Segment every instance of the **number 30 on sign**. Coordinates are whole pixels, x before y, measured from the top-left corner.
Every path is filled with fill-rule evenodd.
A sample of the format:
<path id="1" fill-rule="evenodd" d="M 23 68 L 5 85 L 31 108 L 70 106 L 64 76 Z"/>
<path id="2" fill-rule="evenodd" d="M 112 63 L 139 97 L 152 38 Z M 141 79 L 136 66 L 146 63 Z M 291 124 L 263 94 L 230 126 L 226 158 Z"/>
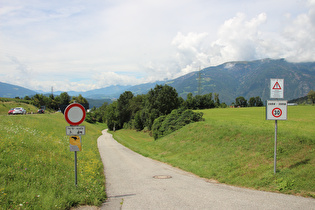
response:
<path id="1" fill-rule="evenodd" d="M 287 120 L 287 101 L 277 100 L 269 100 L 267 101 L 266 112 L 266 119 L 269 120 Z"/>

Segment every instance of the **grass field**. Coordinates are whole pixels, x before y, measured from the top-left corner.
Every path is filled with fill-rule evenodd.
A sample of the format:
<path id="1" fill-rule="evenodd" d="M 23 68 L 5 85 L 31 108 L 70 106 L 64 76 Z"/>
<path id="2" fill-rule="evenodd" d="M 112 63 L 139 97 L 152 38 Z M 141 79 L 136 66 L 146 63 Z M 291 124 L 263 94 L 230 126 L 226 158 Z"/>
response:
<path id="1" fill-rule="evenodd" d="M 156 141 L 147 133 L 130 130 L 120 130 L 113 133 L 117 140 L 131 149 L 144 155 L 170 164 L 208 179 L 214 179 L 222 183 L 268 191 L 272 191 L 305 196 L 315 197 L 315 153 L 314 149 L 315 139 L 315 106 L 297 106 L 288 108 L 288 121 L 278 121 L 278 129 L 277 172 L 275 176 L 273 172 L 274 150 L 274 134 L 275 122 L 265 120 L 265 108 L 215 109 L 203 110 L 205 121 L 191 124 L 171 134 Z"/>
<path id="2" fill-rule="evenodd" d="M 86 126 L 86 134 L 82 140 L 82 151 L 78 152 L 78 186 L 75 188 L 74 175 L 74 152 L 70 152 L 69 147 L 69 138 L 66 134 L 65 129 L 68 125 L 60 112 L 55 114 L 31 115 L 12 116 L 0 115 L 0 209 L 69 209 L 74 206 L 87 204 L 99 206 L 105 199 L 105 179 L 103 173 L 103 167 L 97 147 L 97 139 L 101 134 L 101 130 L 105 129 L 105 124 L 92 125 L 85 122 L 82 125 Z M 0 104 L 0 108 L 5 106 Z M 13 107 L 17 106 L 15 103 Z"/>

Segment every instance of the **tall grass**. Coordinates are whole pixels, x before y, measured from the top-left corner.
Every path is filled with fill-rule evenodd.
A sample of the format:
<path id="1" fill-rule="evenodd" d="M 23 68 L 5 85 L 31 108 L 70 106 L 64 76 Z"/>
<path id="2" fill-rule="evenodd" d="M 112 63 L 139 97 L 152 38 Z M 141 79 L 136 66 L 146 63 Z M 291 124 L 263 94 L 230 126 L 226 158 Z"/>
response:
<path id="1" fill-rule="evenodd" d="M 91 125 L 87 123 L 83 123 L 86 127 L 86 134 L 82 140 L 83 148 L 81 152 L 78 152 L 78 186 L 75 188 L 74 175 L 74 153 L 69 151 L 69 138 L 64 131 L 67 124 L 62 114 L 57 114 L 32 115 L 12 116 L 0 116 L 0 205 L 2 209 L 68 209 L 74 206 L 86 204 L 93 205 L 99 205 L 105 200 L 105 193 L 103 167 L 97 147 L 97 139 L 101 134 L 100 130 L 104 129 L 104 125 Z"/>
<path id="2" fill-rule="evenodd" d="M 314 145 L 315 141 L 315 107 L 310 106 L 288 107 L 288 121 L 278 121 L 278 147 L 277 174 L 273 175 L 274 139 L 274 121 L 265 121 L 265 108 L 217 109 L 203 110 L 205 121 L 191 124 L 167 136 L 156 141 L 146 133 L 127 130 L 121 130 L 114 133 L 114 137 L 119 141 L 134 150 L 144 155 L 176 166 L 205 178 L 218 180 L 223 183 L 270 191 L 276 191 L 315 197 L 315 175 L 314 171 L 315 161 Z"/>

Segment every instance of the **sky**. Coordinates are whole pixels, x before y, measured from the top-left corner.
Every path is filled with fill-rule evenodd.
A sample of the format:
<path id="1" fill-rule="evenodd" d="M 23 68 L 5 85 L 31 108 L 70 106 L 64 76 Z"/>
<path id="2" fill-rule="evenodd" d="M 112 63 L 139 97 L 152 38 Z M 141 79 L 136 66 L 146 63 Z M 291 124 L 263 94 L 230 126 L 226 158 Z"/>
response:
<path id="1" fill-rule="evenodd" d="M 206 67 L 219 65 L 231 61 L 247 61 L 268 58 L 276 59 L 283 58 L 291 62 L 304 62 L 315 61 L 315 0 L 88 0 L 0 0 L 0 82 L 21 86 L 29 89 L 50 92 L 52 87 L 54 91 L 85 91 L 107 87 L 113 85 L 134 85 L 176 78 L 186 74 Z"/>

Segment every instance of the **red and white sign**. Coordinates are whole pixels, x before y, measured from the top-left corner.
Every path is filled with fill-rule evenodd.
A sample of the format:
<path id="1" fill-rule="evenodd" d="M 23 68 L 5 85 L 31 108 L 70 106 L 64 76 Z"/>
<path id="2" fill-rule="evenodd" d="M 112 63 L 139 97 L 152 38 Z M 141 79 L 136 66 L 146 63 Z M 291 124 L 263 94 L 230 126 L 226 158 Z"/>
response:
<path id="1" fill-rule="evenodd" d="M 74 125 L 75 126 L 80 124 L 84 122 L 86 116 L 86 112 L 84 107 L 80 104 L 76 103 L 71 103 L 73 104 L 68 105 L 65 110 L 64 113 L 65 119 L 70 125 Z"/>
<path id="2" fill-rule="evenodd" d="M 284 92 L 284 86 L 283 88 L 284 83 L 284 79 L 270 79 L 270 98 L 283 98 Z"/>
<path id="3" fill-rule="evenodd" d="M 269 120 L 287 120 L 287 101 L 279 100 L 269 100 L 267 101 L 266 112 L 266 119 Z"/>
<path id="4" fill-rule="evenodd" d="M 273 117 L 277 118 L 281 117 L 282 113 L 282 110 L 279 108 L 274 108 L 272 111 L 272 113 Z"/>

